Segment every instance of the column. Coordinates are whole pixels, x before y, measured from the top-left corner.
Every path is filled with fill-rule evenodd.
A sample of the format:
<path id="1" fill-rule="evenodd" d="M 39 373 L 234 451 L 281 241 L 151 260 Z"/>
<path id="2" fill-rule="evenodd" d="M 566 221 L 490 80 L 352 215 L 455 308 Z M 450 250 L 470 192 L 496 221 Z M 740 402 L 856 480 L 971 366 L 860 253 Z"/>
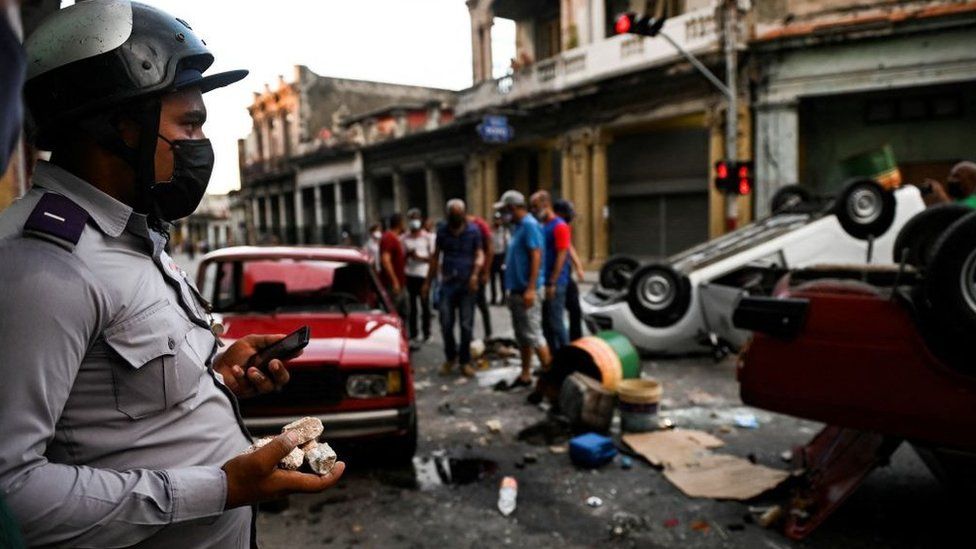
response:
<path id="1" fill-rule="evenodd" d="M 296 187 L 294 195 L 294 200 L 295 220 L 297 243 L 302 244 L 306 243 L 305 232 L 305 225 L 303 205 L 303 189 Z"/>
<path id="2" fill-rule="evenodd" d="M 591 222 L 591 236 L 593 245 L 592 256 L 592 262 L 601 264 L 608 257 L 609 249 L 609 231 L 608 176 L 607 149 L 612 138 L 604 131 L 600 131 L 597 135 L 592 146 L 592 184 L 591 188 L 592 196 L 589 215 Z"/>
<path id="3" fill-rule="evenodd" d="M 283 191 L 279 196 L 278 204 L 279 222 L 279 234 L 282 244 L 293 244 L 287 240 L 287 231 L 286 229 L 288 225 L 286 201 L 285 193 Z"/>
<path id="4" fill-rule="evenodd" d="M 750 112 L 748 100 L 740 99 L 738 117 L 737 158 L 745 160 L 753 159 L 752 148 L 752 117 Z M 753 205 L 756 195 L 755 188 L 747 195 L 737 197 L 738 205 L 737 226 L 741 227 L 751 222 L 753 218 Z M 769 206 L 769 200 L 765 200 L 765 206 Z"/>
<path id="5" fill-rule="evenodd" d="M 444 207 L 445 203 L 442 186 L 436 169 L 428 166 L 425 170 L 425 181 L 427 201 L 426 212 L 428 217 L 435 220 L 441 220 L 444 216 Z"/>
<path id="6" fill-rule="evenodd" d="M 799 131 L 797 105 L 795 102 L 780 104 L 760 104 L 756 109 L 755 161 L 756 181 L 754 192 L 756 203 L 756 216 L 763 217 L 770 213 L 769 206 L 773 195 L 781 186 L 800 182 L 799 165 Z"/>
<path id="7" fill-rule="evenodd" d="M 359 228 L 358 228 L 357 232 L 365 232 L 367 223 L 366 220 L 366 206 L 365 181 L 362 173 L 358 173 L 356 179 L 356 188 L 357 210 Z"/>
<path id="8" fill-rule="evenodd" d="M 332 182 L 334 197 L 336 226 L 341 235 L 342 226 L 345 222 L 343 214 L 342 201 L 341 185 L 339 181 Z"/>
<path id="9" fill-rule="evenodd" d="M 322 236 L 324 222 L 322 204 L 322 187 L 316 184 L 313 188 L 314 216 L 314 233 L 313 242 L 318 243 L 323 243 L 323 234 Z"/>
<path id="10" fill-rule="evenodd" d="M 254 196 L 250 197 L 251 209 L 251 224 L 255 232 L 256 232 L 261 224 L 260 222 L 261 216 L 260 207 L 260 203 L 258 198 Z"/>
<path id="11" fill-rule="evenodd" d="M 364 209 L 365 216 L 364 221 L 364 229 L 368 228 L 368 225 L 379 220 L 380 215 L 379 210 L 379 203 L 376 190 L 375 183 L 372 179 L 364 176 L 363 179 L 363 187 L 364 195 L 363 199 L 365 208 Z"/>
<path id="12" fill-rule="evenodd" d="M 486 219 L 491 219 L 493 205 L 500 198 L 500 194 L 498 190 L 498 181 L 497 166 L 500 154 L 494 151 L 485 155 L 484 161 L 483 178 L 483 200 L 479 215 Z"/>
<path id="13" fill-rule="evenodd" d="M 539 151 L 537 155 L 538 163 L 538 178 L 540 189 L 548 190 L 553 193 L 553 180 L 552 161 L 553 151 L 548 147 Z"/>
<path id="14" fill-rule="evenodd" d="M 265 205 L 265 222 L 266 233 L 270 235 L 273 230 L 273 214 L 271 194 L 267 193 L 264 197 Z"/>
<path id="15" fill-rule="evenodd" d="M 483 207 L 484 188 L 483 181 L 483 166 L 481 154 L 474 153 L 469 157 L 466 168 L 466 181 L 465 181 L 467 201 L 467 208 L 468 212 L 474 213 L 482 211 Z"/>
<path id="16" fill-rule="evenodd" d="M 408 208 L 408 190 L 403 175 L 398 171 L 394 171 L 392 174 L 392 182 L 394 206 L 394 211 L 403 214 Z"/>
<path id="17" fill-rule="evenodd" d="M 559 191 L 562 197 L 567 200 L 573 200 L 573 177 L 571 159 L 572 157 L 571 142 L 567 136 L 560 139 L 559 146 L 561 150 L 561 187 Z M 552 189 L 553 193 L 556 190 Z"/>
<path id="18" fill-rule="evenodd" d="M 586 214 L 578 216 L 574 222 L 573 233 L 573 239 L 577 252 L 584 264 L 589 264 L 592 258 L 591 236 L 590 231 L 591 221 L 589 213 L 591 211 L 590 188 L 590 177 L 591 173 L 589 144 L 590 136 L 586 135 L 578 138 L 572 146 L 571 170 L 573 174 L 572 191 L 573 201 L 578 212 L 586 212 Z"/>

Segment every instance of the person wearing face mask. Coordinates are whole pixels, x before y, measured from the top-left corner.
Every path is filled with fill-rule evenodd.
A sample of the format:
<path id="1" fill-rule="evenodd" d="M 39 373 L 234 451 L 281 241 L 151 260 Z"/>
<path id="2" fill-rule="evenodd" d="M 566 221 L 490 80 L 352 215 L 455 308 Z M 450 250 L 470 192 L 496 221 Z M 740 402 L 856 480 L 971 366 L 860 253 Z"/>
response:
<path id="1" fill-rule="evenodd" d="M 927 206 L 945 203 L 955 202 L 976 209 L 976 168 L 976 163 L 969 161 L 964 161 L 956 164 L 952 167 L 944 184 L 932 179 L 926 179 L 919 187 Z"/>
<path id="2" fill-rule="evenodd" d="M 545 245 L 544 250 L 543 270 L 545 282 L 545 297 L 543 305 L 543 331 L 551 352 L 556 353 L 570 342 L 564 319 L 567 287 L 570 280 L 570 268 L 571 230 L 569 224 L 553 212 L 551 195 L 546 190 L 539 190 L 530 197 L 530 202 L 534 215 L 542 225 Z"/>
<path id="3" fill-rule="evenodd" d="M 421 290 L 422 294 L 427 295 L 434 278 L 440 273 L 439 315 L 446 359 L 441 369 L 441 375 L 450 375 L 459 362 L 463 376 L 471 377 L 476 374 L 471 362 L 470 351 L 473 327 L 474 306 L 484 260 L 484 255 L 480 232 L 474 224 L 467 221 L 466 206 L 462 199 L 450 199 L 446 205 L 447 222 L 438 229 L 427 277 Z M 454 327 L 456 317 L 460 325 L 460 343 L 455 338 Z"/>
<path id="4" fill-rule="evenodd" d="M 0 487 L 28 545 L 70 547 L 255 547 L 253 504 L 291 493 L 322 491 L 338 482 L 345 465 L 324 476 L 277 469 L 278 461 L 293 450 L 299 440 L 283 434 L 257 451 L 243 454 L 251 440 L 238 411 L 237 399 L 273 391 L 288 383 L 289 375 L 281 360 L 272 360 L 263 371 L 246 365 L 255 353 L 281 339 L 284 335 L 250 335 L 222 349 L 204 296 L 165 250 L 168 223 L 193 212 L 206 190 L 215 155 L 202 129 L 207 115 L 202 93 L 242 80 L 247 71 L 205 74 L 215 58 L 187 23 L 153 7 L 125 0 L 81 1 L 52 14 L 26 41 L 28 71 L 24 97 L 36 123 L 39 148 L 52 151 L 51 161 L 37 164 L 31 190 L 0 215 L 0 281 L 0 319 L 29 317 L 29 321 L 0 322 Z"/>
<path id="5" fill-rule="evenodd" d="M 408 224 L 408 231 L 400 238 L 407 256 L 406 273 L 406 281 L 409 298 L 409 334 L 415 346 L 430 339 L 431 312 L 428 296 L 421 291 L 428 274 L 430 261 L 434 250 L 434 242 L 423 226 L 423 216 L 419 209 L 413 208 L 407 212 Z M 418 330 L 418 316 L 421 316 L 421 326 L 422 330 Z M 423 340 L 419 339 L 422 332 Z"/>
<path id="6" fill-rule="evenodd" d="M 490 275 L 491 305 L 503 305 L 505 301 L 504 279 L 503 279 L 505 255 L 507 250 L 508 243 L 511 237 L 509 228 L 502 212 L 497 210 L 493 214 L 493 224 L 492 235 L 494 256 L 491 264 Z"/>

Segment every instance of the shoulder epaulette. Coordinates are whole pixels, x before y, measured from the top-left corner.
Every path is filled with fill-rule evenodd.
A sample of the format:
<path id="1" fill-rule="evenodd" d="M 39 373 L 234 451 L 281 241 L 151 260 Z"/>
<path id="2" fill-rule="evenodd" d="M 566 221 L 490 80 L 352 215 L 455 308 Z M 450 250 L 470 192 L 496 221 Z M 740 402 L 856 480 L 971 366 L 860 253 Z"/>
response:
<path id="1" fill-rule="evenodd" d="M 40 199 L 28 218 L 24 226 L 24 235 L 48 240 L 72 252 L 83 232 L 89 216 L 88 212 L 63 195 L 47 192 Z"/>

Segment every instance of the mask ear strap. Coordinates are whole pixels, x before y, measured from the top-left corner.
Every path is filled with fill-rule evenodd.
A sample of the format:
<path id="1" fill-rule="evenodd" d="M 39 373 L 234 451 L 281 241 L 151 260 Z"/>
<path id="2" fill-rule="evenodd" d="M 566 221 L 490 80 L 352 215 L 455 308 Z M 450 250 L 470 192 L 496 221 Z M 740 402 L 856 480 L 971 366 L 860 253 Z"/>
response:
<path id="1" fill-rule="evenodd" d="M 140 130 L 135 169 L 136 173 L 136 188 L 138 195 L 138 200 L 144 212 L 148 214 L 151 227 L 159 228 L 163 225 L 159 222 L 162 218 L 152 198 L 152 187 L 156 184 L 155 169 L 155 159 L 159 133 L 161 102 L 158 97 L 152 97 L 142 104 L 137 113 Z"/>

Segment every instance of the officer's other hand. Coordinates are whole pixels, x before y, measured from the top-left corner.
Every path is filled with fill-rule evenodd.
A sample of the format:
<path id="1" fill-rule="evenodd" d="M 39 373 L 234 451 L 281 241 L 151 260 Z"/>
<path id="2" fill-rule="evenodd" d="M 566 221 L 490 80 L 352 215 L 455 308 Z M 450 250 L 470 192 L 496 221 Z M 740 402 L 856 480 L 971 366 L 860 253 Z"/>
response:
<path id="1" fill-rule="evenodd" d="M 217 360 L 213 368 L 223 376 L 225 383 L 237 397 L 244 398 L 279 390 L 289 381 L 289 374 L 282 361 L 277 359 L 270 361 L 268 367 L 270 377 L 255 366 L 244 369 L 251 357 L 259 351 L 284 338 L 285 334 L 258 335 L 248 335 L 238 340 L 227 349 Z M 300 352 L 289 358 L 300 356 Z"/>
<path id="2" fill-rule="evenodd" d="M 323 491 L 335 485 L 344 472 L 345 466 L 344 462 L 337 462 L 330 473 L 323 475 L 302 473 L 278 468 L 277 463 L 295 448 L 297 440 L 292 433 L 283 433 L 267 444 L 253 452 L 235 457 L 223 465 L 227 480 L 227 491 L 225 509 L 233 508 L 281 498 L 294 493 L 315 493 Z"/>

